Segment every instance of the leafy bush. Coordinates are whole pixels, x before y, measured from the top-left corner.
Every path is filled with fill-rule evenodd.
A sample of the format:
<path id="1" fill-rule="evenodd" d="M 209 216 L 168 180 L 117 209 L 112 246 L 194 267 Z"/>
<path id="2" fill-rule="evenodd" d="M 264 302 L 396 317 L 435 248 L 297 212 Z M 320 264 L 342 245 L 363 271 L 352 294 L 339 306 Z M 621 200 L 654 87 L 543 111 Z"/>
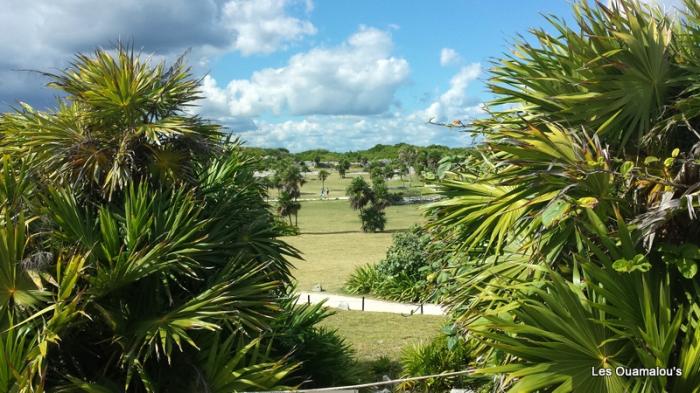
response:
<path id="1" fill-rule="evenodd" d="M 412 226 L 408 231 L 394 234 L 393 241 L 384 259 L 377 264 L 358 267 L 350 277 L 346 284 L 346 290 L 351 293 L 369 294 L 390 300 L 412 302 L 427 301 L 433 299 L 434 284 L 427 279 L 433 268 L 433 262 L 431 262 L 431 237 L 419 226 Z"/>
<path id="2" fill-rule="evenodd" d="M 549 17 L 550 29 L 532 29 L 534 42 L 517 42 L 510 55 L 496 63 L 488 83 L 496 97 L 485 117 L 468 126 L 483 136 L 474 165 L 449 165 L 439 177 L 440 192 L 448 198 L 429 206 L 430 224 L 455 255 L 464 255 L 463 266 L 456 266 L 445 302 L 463 332 L 479 340 L 478 354 L 494 361 L 495 366 L 481 371 L 499 376 L 503 391 L 697 392 L 700 385 L 700 338 L 698 273 L 700 220 L 700 171 L 697 130 L 700 126 L 700 2 L 688 0 L 676 19 L 654 6 L 633 0 L 618 0 L 607 5 L 582 1 L 573 4 L 574 25 Z M 612 375 L 601 378 L 590 371 L 604 369 Z"/>
<path id="3" fill-rule="evenodd" d="M 450 341 L 447 335 L 440 335 L 427 343 L 415 344 L 407 347 L 402 351 L 401 362 L 404 377 L 418 376 L 460 371 L 464 370 L 471 364 L 473 347 L 461 339 Z M 452 388 L 464 388 L 476 385 L 481 385 L 489 381 L 478 380 L 470 376 L 456 376 L 441 378 L 432 378 L 424 380 L 404 382 L 397 387 L 399 391 L 415 393 L 437 393 L 448 392 Z"/>
<path id="4" fill-rule="evenodd" d="M 425 275 L 426 267 L 429 263 L 428 246 L 432 238 L 419 226 L 415 225 L 405 232 L 400 232 L 393 235 L 392 243 L 388 250 L 384 259 L 376 266 L 379 273 L 387 277 L 392 277 L 404 274 L 411 278 L 418 280 L 423 275 Z"/>
<path id="5" fill-rule="evenodd" d="M 357 367 L 353 358 L 353 350 L 335 330 L 315 326 L 333 313 L 321 303 L 311 305 L 304 303 L 296 303 L 297 298 L 294 294 L 295 290 L 289 287 L 287 296 L 281 301 L 282 311 L 273 324 L 271 340 L 275 353 L 280 356 L 288 356 L 290 360 L 298 363 L 299 367 L 286 379 L 289 384 L 301 384 L 306 388 L 317 387 L 324 387 L 355 383 L 358 375 Z"/>
<path id="6" fill-rule="evenodd" d="M 361 220 L 362 224 L 362 230 L 365 232 L 380 232 L 384 230 L 386 223 L 386 217 L 385 213 L 382 208 L 376 205 L 373 205 L 369 207 L 361 210 L 360 215 Z"/>
<path id="7" fill-rule="evenodd" d="M 381 277 L 377 270 L 375 265 L 369 264 L 357 267 L 352 273 L 345 284 L 345 289 L 348 293 L 355 294 L 367 294 L 372 293 L 374 288 L 381 282 Z"/>

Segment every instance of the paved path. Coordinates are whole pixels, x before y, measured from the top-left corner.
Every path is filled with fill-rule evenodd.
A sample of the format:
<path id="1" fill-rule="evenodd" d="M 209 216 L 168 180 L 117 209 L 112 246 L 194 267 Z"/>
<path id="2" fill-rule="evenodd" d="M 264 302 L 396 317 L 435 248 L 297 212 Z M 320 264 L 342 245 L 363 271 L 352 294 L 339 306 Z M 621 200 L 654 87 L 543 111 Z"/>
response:
<path id="1" fill-rule="evenodd" d="M 441 306 L 434 304 L 423 304 L 421 313 L 421 306 L 418 304 L 411 304 L 401 303 L 365 298 L 364 305 L 364 311 L 373 312 L 382 312 L 404 314 L 445 315 L 445 311 Z M 299 292 L 298 302 L 316 304 L 326 300 L 325 306 L 345 310 L 363 310 L 361 297 L 346 296 L 321 292 Z"/>
<path id="2" fill-rule="evenodd" d="M 330 200 L 347 200 L 350 198 L 346 196 L 342 196 L 340 197 L 334 197 L 324 198 L 322 199 L 318 197 L 312 198 L 298 198 L 297 201 L 314 201 L 325 200 L 323 201 Z M 279 200 L 277 199 L 269 199 L 268 202 L 276 202 Z"/>

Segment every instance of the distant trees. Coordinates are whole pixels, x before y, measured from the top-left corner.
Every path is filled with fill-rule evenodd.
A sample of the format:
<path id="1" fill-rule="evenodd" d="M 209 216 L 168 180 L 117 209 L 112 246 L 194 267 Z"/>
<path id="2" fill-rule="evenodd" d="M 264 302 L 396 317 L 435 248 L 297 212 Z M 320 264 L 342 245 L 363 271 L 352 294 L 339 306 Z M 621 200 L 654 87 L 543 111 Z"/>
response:
<path id="1" fill-rule="evenodd" d="M 336 162 L 335 168 L 341 177 L 345 178 L 352 162 L 357 162 L 368 170 L 372 162 L 382 162 L 383 167 L 390 161 L 390 168 L 382 168 L 387 172 L 382 176 L 386 179 L 398 174 L 403 182 L 405 176 L 411 173 L 411 167 L 418 176 L 428 173 L 436 174 L 441 160 L 449 156 L 461 156 L 467 152 L 470 148 L 450 148 L 446 146 L 434 145 L 422 147 L 404 144 L 390 145 L 378 145 L 366 150 L 351 152 L 332 152 L 322 149 L 310 150 L 298 153 L 290 153 L 287 149 L 279 148 L 275 149 L 269 148 L 248 147 L 244 149 L 260 159 L 254 164 L 257 171 L 273 170 L 282 162 L 293 161 L 301 168 L 301 172 L 310 172 L 307 163 L 313 162 L 317 169 L 330 168 L 329 162 Z"/>
<path id="2" fill-rule="evenodd" d="M 395 172 L 395 168 L 391 163 L 387 163 L 377 160 L 376 160 L 369 163 L 369 172 L 372 183 L 382 182 L 393 177 Z"/>
<path id="3" fill-rule="evenodd" d="M 346 171 L 350 168 L 350 161 L 344 158 L 338 162 L 337 167 L 338 172 L 341 177 L 341 178 L 345 178 Z"/>
<path id="4" fill-rule="evenodd" d="M 294 216 L 294 226 L 298 225 L 298 213 L 301 208 L 301 204 L 297 201 L 301 194 L 301 188 L 306 181 L 300 167 L 294 164 L 288 162 L 280 167 L 276 173 L 273 181 L 278 188 L 279 192 L 278 198 L 277 211 L 280 216 L 288 218 L 291 226 L 292 222 L 291 217 Z"/>
<path id="5" fill-rule="evenodd" d="M 388 203 L 387 197 L 388 193 L 385 185 L 376 185 L 372 187 L 361 177 L 356 177 L 347 189 L 346 194 L 349 198 L 351 207 L 355 210 L 359 210 L 362 224 L 362 228 L 364 232 L 372 232 L 383 231 L 385 227 L 386 221 L 384 210 Z"/>

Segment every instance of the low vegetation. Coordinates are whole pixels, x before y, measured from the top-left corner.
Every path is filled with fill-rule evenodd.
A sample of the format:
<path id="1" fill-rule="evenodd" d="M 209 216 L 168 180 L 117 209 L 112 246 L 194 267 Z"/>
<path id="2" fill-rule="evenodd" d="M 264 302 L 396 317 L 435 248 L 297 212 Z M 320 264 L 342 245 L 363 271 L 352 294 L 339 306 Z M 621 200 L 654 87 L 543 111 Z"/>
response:
<path id="1" fill-rule="evenodd" d="M 310 367 L 311 359 L 341 367 L 351 362 L 349 348 L 334 331 L 315 326 L 328 315 L 317 308 L 293 307 L 289 293 L 291 280 L 288 258 L 299 257 L 298 251 L 278 239 L 280 227 L 265 200 L 265 187 L 254 177 L 254 159 L 216 125 L 185 112 L 184 107 L 199 97 L 198 84 L 180 60 L 171 67 L 147 61 L 123 46 L 114 53 L 100 50 L 91 55 L 79 55 L 65 72 L 48 76 L 62 95 L 55 110 L 41 112 L 23 103 L 18 110 L 0 116 L 0 360 L 0 392 L 80 391 L 119 392 L 192 391 L 223 392 L 278 389 L 335 378 L 346 381 L 341 374 Z M 303 336 L 305 346 L 294 343 Z"/>
<path id="2" fill-rule="evenodd" d="M 700 332 L 698 276 L 698 194 L 700 175 L 697 151 L 700 141 L 700 101 L 698 97 L 700 82 L 700 3 L 685 0 L 685 11 L 673 17 L 639 1 L 618 1 L 610 5 L 575 2 L 573 27 L 551 17 L 549 30 L 533 30 L 533 43 L 517 42 L 511 55 L 496 63 L 489 80 L 496 99 L 489 108 L 489 116 L 472 124 L 470 129 L 481 134 L 480 154 L 445 172 L 439 183 L 446 199 L 431 206 L 429 227 L 464 261 L 446 271 L 452 283 L 445 299 L 464 338 L 475 343 L 478 373 L 499 377 L 496 388 L 508 391 L 693 392 L 700 391 Z M 591 370 L 610 372 L 609 377 L 601 377 Z"/>
<path id="3" fill-rule="evenodd" d="M 360 266 L 352 273 L 345 285 L 346 292 L 357 294 L 364 294 L 386 299 L 405 302 L 426 302 L 436 300 L 435 295 L 433 281 L 431 274 L 435 268 L 431 261 L 429 246 L 432 238 L 419 226 L 414 226 L 407 231 L 394 234 L 391 245 L 388 249 L 385 256 L 379 263 Z"/>

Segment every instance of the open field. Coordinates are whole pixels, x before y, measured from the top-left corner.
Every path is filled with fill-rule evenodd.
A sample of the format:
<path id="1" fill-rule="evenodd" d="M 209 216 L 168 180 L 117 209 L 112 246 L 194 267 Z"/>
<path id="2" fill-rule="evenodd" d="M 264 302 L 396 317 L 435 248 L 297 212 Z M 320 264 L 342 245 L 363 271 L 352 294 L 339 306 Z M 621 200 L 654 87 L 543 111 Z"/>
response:
<path id="1" fill-rule="evenodd" d="M 354 347 L 358 361 L 374 360 L 382 356 L 386 356 L 395 361 L 400 359 L 401 350 L 407 345 L 429 340 L 438 335 L 441 327 L 445 322 L 445 317 L 439 316 L 416 315 L 405 317 L 399 314 L 352 311 L 339 311 L 335 314 L 323 321 L 320 325 L 336 329 Z"/>
<path id="2" fill-rule="evenodd" d="M 342 293 L 345 281 L 357 266 L 381 261 L 392 241 L 392 234 L 406 229 L 414 224 L 423 222 L 419 205 L 390 206 L 386 209 L 387 231 L 380 233 L 362 233 L 358 212 L 351 209 L 347 200 L 304 201 L 299 212 L 298 223 L 301 235 L 283 238 L 302 252 L 304 260 L 294 260 L 295 267 L 293 271 L 299 291 L 308 291 L 318 282 L 328 293 Z M 336 329 L 352 346 L 360 363 L 368 365 L 385 355 L 395 364 L 399 360 L 402 348 L 407 345 L 430 339 L 438 334 L 446 318 L 439 316 L 417 315 L 406 317 L 399 314 L 353 311 L 339 311 L 321 324 Z M 331 188 L 331 196 L 351 179 L 336 178 L 326 186 Z"/>
<path id="3" fill-rule="evenodd" d="M 369 174 L 365 172 L 348 172 L 345 178 L 341 178 L 336 170 L 332 169 L 326 169 L 330 174 L 326 180 L 324 187 L 330 189 L 329 199 L 345 196 L 345 191 L 355 177 L 362 177 L 368 182 L 370 182 Z M 425 187 L 423 182 L 416 177 L 404 176 L 404 181 L 396 177 L 387 181 L 387 185 L 392 192 L 403 192 L 408 195 L 413 196 L 425 195 L 434 193 L 429 187 Z M 319 198 L 321 189 L 323 184 L 318 178 L 317 171 L 305 173 L 306 182 L 301 189 L 301 199 L 312 198 Z M 277 189 L 270 189 L 269 194 L 272 199 L 277 197 Z"/>
<path id="4" fill-rule="evenodd" d="M 310 291 L 315 283 L 320 283 L 323 289 L 331 293 L 342 293 L 344 283 L 356 267 L 369 263 L 375 263 L 383 258 L 391 242 L 391 233 L 369 234 L 355 232 L 351 233 L 316 235 L 302 235 L 285 238 L 286 241 L 303 252 L 304 260 L 293 260 L 295 267 L 293 273 L 300 291 Z"/>
<path id="5" fill-rule="evenodd" d="M 349 207 L 349 202 L 345 200 L 331 201 L 314 201 L 302 202 L 302 208 L 299 213 L 299 224 L 301 235 L 283 238 L 289 243 L 302 251 L 305 260 L 293 260 L 296 268 L 293 272 L 300 290 L 307 291 L 316 283 L 320 283 L 325 290 L 334 293 L 341 293 L 343 285 L 355 267 L 369 263 L 375 263 L 382 259 L 392 240 L 392 232 L 406 229 L 413 224 L 422 222 L 419 207 L 415 205 L 392 206 L 387 209 L 387 232 L 379 233 L 362 233 L 358 213 Z"/>
<path id="6" fill-rule="evenodd" d="M 361 233 L 361 224 L 358 212 L 351 209 L 348 200 L 328 200 L 324 201 L 302 201 L 298 219 L 298 224 L 302 234 L 324 234 L 357 232 Z M 420 207 L 416 205 L 400 205 L 396 206 L 390 206 L 385 210 L 387 221 L 386 231 L 390 232 L 398 230 L 404 230 L 416 223 L 422 222 Z"/>

